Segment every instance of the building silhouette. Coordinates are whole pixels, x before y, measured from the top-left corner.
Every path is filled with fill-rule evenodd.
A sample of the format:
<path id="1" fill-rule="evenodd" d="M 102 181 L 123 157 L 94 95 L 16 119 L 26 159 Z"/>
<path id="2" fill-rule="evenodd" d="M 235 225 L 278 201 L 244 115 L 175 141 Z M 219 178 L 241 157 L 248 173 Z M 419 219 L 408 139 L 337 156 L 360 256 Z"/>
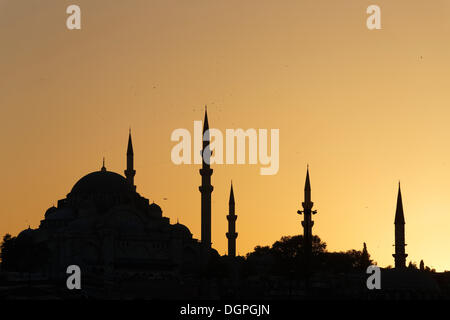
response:
<path id="1" fill-rule="evenodd" d="M 397 204 L 394 223 L 395 225 L 395 253 L 393 255 L 395 262 L 395 269 L 404 269 L 406 266 L 406 259 L 407 255 L 405 252 L 405 222 L 403 209 L 402 198 L 400 183 L 399 182 L 398 191 Z"/>
<path id="2" fill-rule="evenodd" d="M 131 131 L 129 131 L 126 153 L 126 168 L 123 176 L 107 170 L 104 159 L 100 170 L 89 173 L 77 181 L 65 198 L 57 201 L 57 205 L 49 208 L 45 213 L 44 218 L 37 229 L 28 228 L 17 235 L 18 242 L 25 241 L 29 248 L 45 248 L 46 256 L 42 264 L 30 271 L 46 272 L 55 277 L 65 273 L 65 268 L 69 265 L 78 265 L 85 273 L 112 274 L 123 276 L 136 273 L 143 274 L 193 272 L 200 272 L 206 268 L 211 255 L 218 255 L 216 250 L 211 248 L 211 194 L 213 190 L 211 183 L 212 170 L 210 166 L 211 151 L 209 145 L 210 141 L 208 117 L 205 107 L 203 132 L 202 165 L 200 172 L 202 182 L 199 188 L 201 195 L 201 240 L 194 239 L 188 227 L 179 223 L 170 224 L 169 218 L 163 216 L 161 207 L 138 193 L 135 183 L 134 154 Z M 229 216 L 230 227 L 227 237 L 229 241 L 229 255 L 234 257 L 236 253 L 236 237 L 233 187 L 231 187 Z"/>
<path id="3" fill-rule="evenodd" d="M 236 225 L 235 196 L 232 182 L 230 187 L 227 236 L 228 244 L 227 256 L 222 257 L 212 248 L 211 235 L 212 216 L 211 199 L 213 189 L 211 178 L 213 171 L 210 166 L 209 131 L 208 115 L 205 108 L 203 132 L 201 180 L 201 240 L 195 239 L 187 226 L 177 223 L 171 224 L 158 205 L 138 193 L 135 183 L 134 154 L 131 131 L 128 136 L 124 176 L 107 170 L 104 159 L 100 170 L 87 174 L 76 182 L 66 197 L 47 210 L 39 228 L 22 230 L 14 241 L 16 245 L 26 244 L 23 256 L 20 260 L 24 267 L 20 271 L 27 271 L 31 274 L 46 274 L 51 279 L 58 280 L 65 279 L 67 265 L 79 265 L 87 284 L 93 286 L 87 291 L 89 296 L 104 298 L 114 292 L 118 298 L 202 298 L 226 297 L 237 298 L 309 298 L 328 299 L 355 298 L 372 299 L 380 297 L 392 299 L 405 298 L 437 297 L 440 291 L 431 273 L 406 268 L 405 237 L 405 225 L 401 189 L 399 183 L 395 221 L 395 269 L 382 269 L 383 291 L 370 293 L 365 285 L 367 276 L 364 270 L 371 261 L 365 243 L 360 257 L 358 251 L 340 252 L 328 252 L 318 249 L 321 240 L 312 234 L 313 221 L 312 216 L 318 212 L 313 210 L 309 166 L 306 175 L 302 208 L 296 212 L 302 216 L 303 236 L 283 237 L 270 248 L 257 246 L 251 258 L 236 257 Z M 62 290 L 55 286 L 54 295 L 58 296 Z M 444 274 L 439 281 L 447 281 Z M 112 289 L 104 284 L 110 282 Z M 304 272 L 298 272 L 303 265 Z"/>
<path id="4" fill-rule="evenodd" d="M 104 160 L 100 170 L 88 174 L 77 181 L 65 198 L 57 201 L 57 205 L 49 208 L 45 213 L 44 218 L 37 229 L 28 228 L 17 235 L 18 241 L 26 243 L 29 248 L 45 248 L 46 256 L 42 263 L 35 267 L 23 266 L 31 271 L 44 272 L 53 278 L 64 277 L 67 266 L 77 264 L 85 274 L 109 276 L 124 278 L 138 274 L 144 276 L 178 274 L 182 272 L 200 272 L 208 262 L 210 255 L 218 252 L 210 248 L 211 240 L 211 191 L 210 178 L 212 171 L 205 161 L 201 170 L 202 178 L 202 242 L 208 245 L 206 249 L 199 240 L 194 239 L 188 227 L 179 223 L 170 224 L 169 218 L 164 217 L 160 206 L 139 194 L 134 183 L 135 174 L 133 144 L 130 130 L 127 144 L 125 177 L 107 170 Z M 208 128 L 207 117 L 205 113 L 205 132 Z"/>
<path id="5" fill-rule="evenodd" d="M 236 255 L 236 239 L 238 235 L 235 224 L 236 224 L 237 216 L 235 213 L 235 202 L 233 188 L 233 184 L 231 183 L 230 195 L 229 202 L 229 214 L 227 215 L 228 225 L 228 231 L 226 234 L 226 236 L 228 240 L 228 256 L 231 257 L 235 257 Z"/>

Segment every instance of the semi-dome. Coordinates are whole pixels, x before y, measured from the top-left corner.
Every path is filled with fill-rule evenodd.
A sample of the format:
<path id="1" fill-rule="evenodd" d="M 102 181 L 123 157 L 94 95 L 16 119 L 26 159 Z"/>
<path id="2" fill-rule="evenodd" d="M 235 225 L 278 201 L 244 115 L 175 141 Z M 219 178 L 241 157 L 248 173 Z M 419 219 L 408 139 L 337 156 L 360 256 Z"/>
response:
<path id="1" fill-rule="evenodd" d="M 74 186 L 71 191 L 71 194 L 80 194 L 105 193 L 120 194 L 133 192 L 134 190 L 124 177 L 116 173 L 110 171 L 103 170 L 99 171 L 93 172 L 81 178 Z"/>

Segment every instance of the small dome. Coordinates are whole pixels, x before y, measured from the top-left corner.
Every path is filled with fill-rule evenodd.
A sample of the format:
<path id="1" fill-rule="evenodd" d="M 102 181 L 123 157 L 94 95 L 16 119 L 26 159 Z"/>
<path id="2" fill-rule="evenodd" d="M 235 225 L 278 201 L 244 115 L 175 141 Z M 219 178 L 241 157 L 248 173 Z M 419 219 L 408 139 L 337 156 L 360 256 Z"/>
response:
<path id="1" fill-rule="evenodd" d="M 103 170 L 101 171 L 93 172 L 85 176 L 78 181 L 71 190 L 71 194 L 81 195 L 82 194 L 111 193 L 112 194 L 126 194 L 134 192 L 132 187 L 123 176 L 113 172 Z"/>
<path id="2" fill-rule="evenodd" d="M 177 223 L 173 225 L 173 229 L 174 231 L 184 235 L 188 237 L 192 237 L 192 234 L 188 228 L 184 225 L 177 222 Z"/>
<path id="3" fill-rule="evenodd" d="M 17 238 L 25 238 L 23 237 L 27 238 L 31 236 L 33 234 L 34 230 L 29 227 L 28 228 L 24 230 L 18 234 Z"/>
<path id="4" fill-rule="evenodd" d="M 57 210 L 58 209 L 54 206 L 51 207 L 46 210 L 44 217 L 45 215 L 45 218 L 47 218 Z"/>
<path id="5" fill-rule="evenodd" d="M 160 206 L 153 202 L 149 207 L 150 207 L 150 211 L 158 213 L 162 213 L 162 210 Z"/>

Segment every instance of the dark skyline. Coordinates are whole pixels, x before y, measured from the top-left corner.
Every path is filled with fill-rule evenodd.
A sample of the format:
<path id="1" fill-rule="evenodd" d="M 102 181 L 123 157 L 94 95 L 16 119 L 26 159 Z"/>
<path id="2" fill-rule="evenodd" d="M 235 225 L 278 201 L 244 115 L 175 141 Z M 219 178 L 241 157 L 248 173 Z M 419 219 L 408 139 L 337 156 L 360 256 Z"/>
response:
<path id="1" fill-rule="evenodd" d="M 258 245 L 269 245 L 284 236 L 301 233 L 300 217 L 294 213 L 301 207 L 305 169 L 308 162 L 314 179 L 315 223 L 312 233 L 320 235 L 333 251 L 360 247 L 362 241 L 366 242 L 374 259 L 382 266 L 393 265 L 394 217 L 396 207 L 397 181 L 401 180 L 406 221 L 407 261 L 424 261 L 441 272 L 450 268 L 450 257 L 442 254 L 449 242 L 450 204 L 449 132 L 448 127 L 450 93 L 448 89 L 450 45 L 446 40 L 450 27 L 446 14 L 449 8 L 448 1 L 436 0 L 431 7 L 421 0 L 379 1 L 382 12 L 382 30 L 369 31 L 366 26 L 366 4 L 359 1 L 312 3 L 288 0 L 282 6 L 272 0 L 211 2 L 196 0 L 191 3 L 132 0 L 126 4 L 112 0 L 105 5 L 87 0 L 79 0 L 83 19 L 82 29 L 70 31 L 65 27 L 66 4 L 54 0 L 32 6 L 25 1 L 0 1 L 0 38 L 3 44 L 1 55 L 0 104 L 1 108 L 0 143 L 5 151 L 0 163 L 4 172 L 0 188 L 4 201 L 0 216 L 0 234 L 16 234 L 26 226 L 37 227 L 46 209 L 60 199 L 82 175 L 100 168 L 105 156 L 107 169 L 122 174 L 127 165 L 123 155 L 130 126 L 133 134 L 135 183 L 139 191 L 158 202 L 168 218 L 189 226 L 196 239 L 201 237 L 198 165 L 175 165 L 170 161 L 171 133 L 179 127 L 193 132 L 193 120 L 202 121 L 204 104 L 208 105 L 210 125 L 223 131 L 229 128 L 280 129 L 280 170 L 274 177 L 259 176 L 259 165 L 214 165 L 212 201 L 211 245 L 222 254 L 227 253 L 229 182 L 234 181 L 239 218 L 237 254 L 244 255 Z"/>
<path id="2" fill-rule="evenodd" d="M 65 271 L 68 266 L 75 266 L 83 271 L 83 281 L 88 288 L 80 291 L 85 298 L 104 299 L 154 298 L 169 299 L 185 298 L 196 299 L 214 298 L 215 299 L 260 297 L 310 299 L 409 299 L 413 298 L 440 299 L 447 297 L 448 287 L 445 283 L 448 273 L 438 273 L 421 262 L 419 268 L 410 262 L 406 269 L 405 238 L 405 222 L 402 197 L 399 182 L 395 220 L 395 268 L 383 268 L 382 290 L 371 291 L 366 281 L 368 267 L 377 263 L 370 256 L 365 241 L 362 250 L 348 250 L 344 252 L 327 251 L 327 245 L 313 231 L 312 215 L 317 213 L 313 208 L 310 172 L 307 166 L 304 192 L 303 211 L 296 211 L 302 216 L 303 235 L 285 236 L 271 246 L 255 246 L 254 251 L 243 257 L 236 257 L 236 222 L 234 189 L 231 183 L 229 199 L 229 213 L 226 217 L 229 223 L 228 241 L 228 255 L 220 256 L 211 245 L 211 169 L 207 159 L 210 155 L 208 141 L 203 142 L 204 159 L 200 173 L 203 182 L 200 187 L 202 236 L 200 240 L 194 238 L 188 227 L 179 223 L 171 224 L 159 205 L 139 193 L 132 179 L 136 173 L 133 169 L 134 154 L 130 130 L 127 144 L 125 177 L 107 170 L 104 159 L 100 169 L 85 175 L 77 181 L 66 197 L 57 201 L 57 205 L 47 209 L 38 229 L 26 228 L 16 237 L 4 236 L 1 251 L 0 281 L 4 287 L 0 295 L 9 298 L 33 294 L 37 297 L 43 294 L 42 285 L 47 284 L 46 297 L 82 297 L 62 290 L 61 284 L 67 276 Z M 203 131 L 207 140 L 208 119 L 205 111 Z M 15 283 L 23 292 L 18 294 L 11 285 Z M 134 287 L 136 279 L 142 283 L 141 290 Z M 23 287 L 23 276 L 28 277 L 28 285 Z M 165 290 L 153 290 L 164 283 Z M 284 289 L 272 290 L 279 286 Z"/>

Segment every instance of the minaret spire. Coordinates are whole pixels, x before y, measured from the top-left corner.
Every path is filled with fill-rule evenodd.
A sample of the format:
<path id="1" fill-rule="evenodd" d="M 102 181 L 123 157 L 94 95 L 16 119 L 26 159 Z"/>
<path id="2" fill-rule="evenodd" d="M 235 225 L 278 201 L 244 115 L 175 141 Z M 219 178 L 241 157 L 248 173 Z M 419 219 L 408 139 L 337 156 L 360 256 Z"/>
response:
<path id="1" fill-rule="evenodd" d="M 235 204 L 234 195 L 233 188 L 233 184 L 231 180 L 230 196 L 229 200 L 229 204 L 233 204 L 233 205 Z"/>
<path id="2" fill-rule="evenodd" d="M 208 116 L 207 113 L 207 106 L 205 106 L 204 122 L 203 129 L 203 133 L 207 132 L 205 131 L 208 130 L 209 130 Z"/>
<path id="3" fill-rule="evenodd" d="M 297 211 L 298 214 L 304 214 L 304 220 L 302 221 L 303 231 L 303 243 L 305 259 L 305 271 L 308 276 L 310 270 L 310 266 L 312 255 L 312 228 L 314 224 L 314 221 L 312 221 L 312 216 L 318 212 L 315 210 L 311 210 L 314 204 L 311 200 L 311 188 L 309 172 L 309 166 L 307 166 L 307 171 L 304 190 L 304 202 L 302 202 L 303 211 Z"/>
<path id="4" fill-rule="evenodd" d="M 131 128 L 129 128 L 128 147 L 127 145 L 127 155 L 134 155 L 132 143 L 131 130 Z"/>
<path id="5" fill-rule="evenodd" d="M 307 173 L 305 183 L 304 192 L 304 196 L 305 202 L 310 202 L 311 200 L 311 187 L 309 173 L 309 164 L 307 167 Z"/>
<path id="6" fill-rule="evenodd" d="M 401 189 L 400 183 L 399 181 L 398 189 L 397 204 L 394 223 L 395 225 L 395 254 L 393 254 L 395 261 L 395 269 L 401 269 L 406 267 L 406 257 L 408 256 L 405 252 L 405 223 L 403 207 Z"/>
<path id="7" fill-rule="evenodd" d="M 229 203 L 229 215 L 227 215 L 228 225 L 228 233 L 227 231 L 226 236 L 228 239 L 228 256 L 233 257 L 237 256 L 236 255 L 236 239 L 238 235 L 235 225 L 237 219 L 237 215 L 235 213 L 235 202 L 232 181 L 231 184 Z"/>
<path id="8" fill-rule="evenodd" d="M 399 181 L 398 186 L 398 190 L 397 203 L 395 219 L 395 224 L 405 224 L 404 214 L 402 201 L 401 186 Z"/>
<path id="9" fill-rule="evenodd" d="M 126 169 L 124 172 L 127 180 L 130 185 L 135 189 L 137 188 L 134 184 L 134 177 L 136 173 L 134 169 L 134 154 L 133 150 L 131 132 L 131 127 L 129 130 L 128 144 L 126 157 L 127 155 L 127 164 Z"/>
<path id="10" fill-rule="evenodd" d="M 201 243 L 207 248 L 211 248 L 211 194 L 213 190 L 213 186 L 211 184 L 211 176 L 213 171 L 210 167 L 210 160 L 211 152 L 209 149 L 210 138 L 209 131 L 209 126 L 206 105 L 205 107 L 205 114 L 204 119 L 203 134 L 202 163 L 202 167 L 199 171 L 202 178 L 202 183 L 198 190 L 201 192 Z"/>

